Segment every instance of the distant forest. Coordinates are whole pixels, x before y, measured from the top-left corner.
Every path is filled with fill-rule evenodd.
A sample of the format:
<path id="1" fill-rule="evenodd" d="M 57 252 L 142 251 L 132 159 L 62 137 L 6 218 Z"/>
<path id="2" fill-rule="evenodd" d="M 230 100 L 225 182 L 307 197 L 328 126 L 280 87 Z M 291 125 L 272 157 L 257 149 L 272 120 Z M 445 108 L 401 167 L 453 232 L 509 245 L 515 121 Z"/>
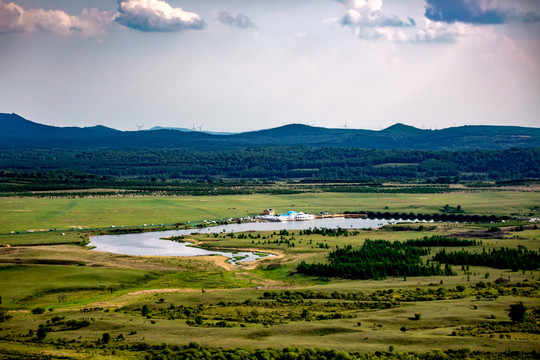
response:
<path id="1" fill-rule="evenodd" d="M 302 146 L 270 146 L 238 150 L 201 152 L 172 150 L 142 150 L 138 151 L 98 150 L 85 151 L 81 150 L 31 149 L 0 150 L 0 176 L 4 181 L 8 178 L 37 178 L 43 173 L 60 170 L 108 178 L 159 180 L 190 180 L 253 179 L 274 181 L 288 179 L 373 181 L 379 180 L 416 181 L 439 184 L 468 181 L 540 179 L 540 148 L 515 148 L 503 150 L 444 151 L 399 150 L 380 150 L 349 148 L 325 148 Z"/>

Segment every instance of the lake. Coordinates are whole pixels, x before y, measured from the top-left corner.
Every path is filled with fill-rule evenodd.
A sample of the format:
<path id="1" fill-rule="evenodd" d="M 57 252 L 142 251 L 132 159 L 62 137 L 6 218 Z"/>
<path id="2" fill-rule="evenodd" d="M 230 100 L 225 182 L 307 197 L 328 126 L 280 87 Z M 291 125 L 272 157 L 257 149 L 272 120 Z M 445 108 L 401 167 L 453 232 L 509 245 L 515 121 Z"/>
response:
<path id="1" fill-rule="evenodd" d="M 361 229 L 376 228 L 388 224 L 395 223 L 402 220 L 346 218 L 327 218 L 305 221 L 269 222 L 238 223 L 202 228 L 197 228 L 151 232 L 114 235 L 91 236 L 89 246 L 96 247 L 92 250 L 127 255 L 178 256 L 222 255 L 228 257 L 230 262 L 236 264 L 246 261 L 252 261 L 264 257 L 256 253 L 244 251 L 233 252 L 229 251 L 216 251 L 199 248 L 186 243 L 160 239 L 166 237 L 186 235 L 197 233 L 222 233 L 254 231 L 303 230 L 310 228 L 324 228 Z"/>

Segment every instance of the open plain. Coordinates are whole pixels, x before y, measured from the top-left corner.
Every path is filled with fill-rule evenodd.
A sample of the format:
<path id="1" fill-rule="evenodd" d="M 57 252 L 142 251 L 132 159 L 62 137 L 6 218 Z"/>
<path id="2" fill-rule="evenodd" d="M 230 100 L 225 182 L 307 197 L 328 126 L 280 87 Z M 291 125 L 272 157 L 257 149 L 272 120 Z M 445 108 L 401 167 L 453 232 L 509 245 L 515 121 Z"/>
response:
<path id="1" fill-rule="evenodd" d="M 0 262 L 2 314 L 0 350 L 11 356 L 33 356 L 39 354 L 53 358 L 136 358 L 144 354 L 161 355 L 183 348 L 217 349 L 324 348 L 355 354 L 381 352 L 389 355 L 406 352 L 421 354 L 438 349 L 447 354 L 457 351 L 503 354 L 508 351 L 528 353 L 538 351 L 540 296 L 538 262 L 534 269 L 495 268 L 483 265 L 451 265 L 455 274 L 426 276 L 387 276 L 374 279 L 359 279 L 304 275 L 297 270 L 300 263 L 328 263 L 328 255 L 338 249 L 361 249 L 368 239 L 404 243 L 408 240 L 441 237 L 479 240 L 466 250 L 478 254 L 504 248 L 538 252 L 540 232 L 533 223 L 515 221 L 490 224 L 442 223 L 388 225 L 378 229 L 348 230 L 344 233 L 266 232 L 196 234 L 184 239 L 206 248 L 260 250 L 280 255 L 240 266 L 229 265 L 223 256 L 196 257 L 127 256 L 93 251 L 85 246 L 90 235 L 108 232 L 112 224 L 129 226 L 197 222 L 255 215 L 267 207 L 302 210 L 307 212 L 368 210 L 375 211 L 437 213 L 447 204 L 460 205 L 467 214 L 530 216 L 538 213 L 538 192 L 506 191 L 486 191 L 451 194 L 340 194 L 328 193 L 272 196 L 250 195 L 203 197 L 147 197 L 58 199 L 52 198 L 1 198 L 2 232 L 17 230 L 24 233 L 0 235 Z M 511 305 L 521 303 L 527 308 L 527 322 L 511 322 L 508 313 Z M 455 247 L 431 246 L 421 262 L 433 262 L 433 255 L 441 250 L 454 251 Z M 45 328 L 46 335 L 37 335 L 40 328 Z"/>

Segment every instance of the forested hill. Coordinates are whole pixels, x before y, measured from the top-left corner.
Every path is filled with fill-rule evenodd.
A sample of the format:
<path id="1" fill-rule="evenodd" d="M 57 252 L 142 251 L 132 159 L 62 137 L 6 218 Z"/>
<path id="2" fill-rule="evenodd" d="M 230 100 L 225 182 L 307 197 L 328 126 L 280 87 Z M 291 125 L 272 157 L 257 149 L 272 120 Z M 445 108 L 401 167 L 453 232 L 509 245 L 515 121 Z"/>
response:
<path id="1" fill-rule="evenodd" d="M 0 148 L 110 149 L 157 149 L 162 148 L 192 150 L 234 150 L 259 146 L 292 145 L 308 145 L 314 147 L 332 147 L 378 149 L 456 150 L 491 149 L 506 149 L 514 147 L 540 147 L 540 128 L 530 128 L 510 126 L 466 126 L 435 130 L 424 130 L 401 124 L 397 124 L 380 131 L 349 129 L 330 129 L 297 124 L 287 125 L 277 128 L 231 135 L 222 135 L 196 131 L 183 131 L 164 129 L 149 131 L 121 131 L 101 126 L 83 128 L 75 127 L 58 127 L 39 124 L 25 119 L 15 114 L 0 114 Z"/>

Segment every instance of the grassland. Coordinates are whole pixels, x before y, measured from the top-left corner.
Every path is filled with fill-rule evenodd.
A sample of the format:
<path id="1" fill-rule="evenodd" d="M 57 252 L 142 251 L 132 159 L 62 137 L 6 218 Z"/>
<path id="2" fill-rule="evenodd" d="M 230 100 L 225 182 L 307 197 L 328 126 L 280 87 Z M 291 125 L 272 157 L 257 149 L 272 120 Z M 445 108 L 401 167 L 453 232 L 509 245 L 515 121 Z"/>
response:
<path id="1" fill-rule="evenodd" d="M 194 235 L 191 239 L 206 247 L 270 251 L 280 255 L 240 267 L 230 265 L 220 256 L 190 258 L 118 255 L 93 251 L 83 247 L 88 231 L 49 232 L 0 235 L 0 243 L 13 245 L 0 248 L 0 312 L 5 321 L 0 322 L 0 353 L 30 356 L 43 355 L 81 359 L 142 358 L 146 355 L 173 356 L 174 348 L 194 342 L 213 348 L 282 349 L 286 347 L 327 348 L 350 352 L 388 352 L 390 344 L 394 352 L 428 352 L 434 349 L 480 351 L 502 354 L 507 350 L 528 352 L 539 349 L 540 270 L 520 271 L 473 266 L 466 269 L 456 268 L 457 276 L 390 278 L 382 280 L 355 280 L 302 276 L 294 271 L 300 261 L 325 261 L 329 251 L 348 245 L 359 248 L 367 238 L 403 241 L 436 234 L 481 239 L 482 243 L 468 249 L 477 252 L 503 247 L 516 248 L 520 245 L 537 252 L 540 248 L 540 230 L 530 227 L 520 231 L 511 231 L 521 224 L 440 224 L 423 228 L 412 224 L 408 230 L 391 226 L 369 231 L 362 230 L 346 236 L 302 235 L 296 232 L 287 236 L 294 246 L 272 242 L 280 237 L 272 232 L 248 233 L 231 237 L 224 234 Z M 85 228 L 216 219 L 255 214 L 268 206 L 282 211 L 293 209 L 311 212 L 365 209 L 382 211 L 434 213 L 446 204 L 461 205 L 467 213 L 508 215 L 512 213 L 529 214 L 539 202 L 538 194 L 506 191 L 441 195 L 304 194 L 300 195 L 199 197 L 49 199 L 18 198 L 0 199 L 1 231 L 24 229 L 61 229 L 76 225 Z M 508 316 L 508 307 L 521 301 L 528 308 L 529 320 L 526 325 L 512 325 Z M 46 337 L 39 341 L 36 334 L 40 324 L 48 327 Z M 481 238 L 494 226 L 502 228 L 494 238 Z M 79 329 L 68 327 L 68 320 L 89 323 Z M 297 295 L 307 291 L 321 295 L 313 298 Z M 105 332 L 113 339 L 107 345 L 101 341 Z M 497 329 L 483 333 L 485 327 L 497 325 Z M 433 248 L 425 261 L 441 248 Z M 146 305 L 150 312 L 143 317 L 142 310 Z M 498 277 L 509 281 L 496 284 Z"/>
<path id="2" fill-rule="evenodd" d="M 393 212 L 438 213 L 447 204 L 454 206 L 461 205 L 465 214 L 539 216 L 540 192 L 500 191 L 485 191 L 442 194 L 366 194 L 344 193 L 311 193 L 288 195 L 271 195 L 257 194 L 253 195 L 162 197 L 76 198 L 0 198 L 0 234 L 16 231 L 81 228 L 97 228 L 113 226 L 135 226 L 145 224 L 169 224 L 188 221 L 197 222 L 207 219 L 223 219 L 258 215 L 266 208 L 272 208 L 280 212 L 295 210 L 313 213 L 324 211 L 337 212 L 356 210 L 385 211 Z"/>

